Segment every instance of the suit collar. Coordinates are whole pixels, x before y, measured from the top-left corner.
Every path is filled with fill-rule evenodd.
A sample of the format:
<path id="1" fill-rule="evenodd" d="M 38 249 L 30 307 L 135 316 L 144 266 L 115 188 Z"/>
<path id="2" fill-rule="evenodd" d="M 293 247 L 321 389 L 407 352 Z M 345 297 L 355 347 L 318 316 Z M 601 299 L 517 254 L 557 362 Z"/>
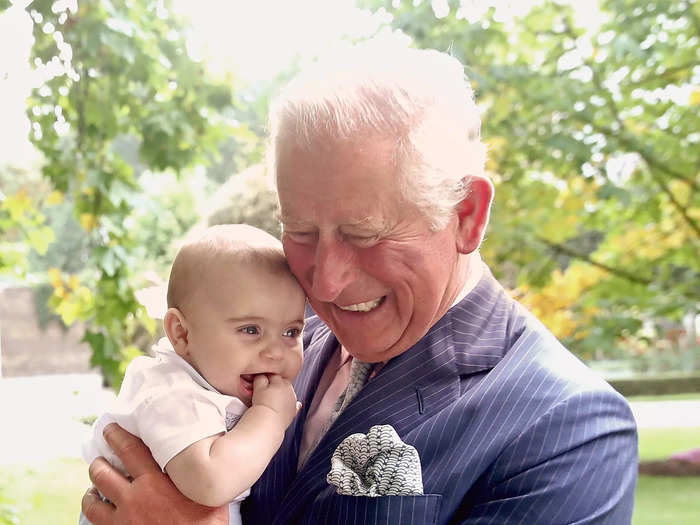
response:
<path id="1" fill-rule="evenodd" d="M 302 404 L 302 408 L 292 424 L 287 430 L 282 449 L 289 451 L 285 459 L 293 463 L 295 473 L 304 425 L 315 394 L 324 371 L 331 357 L 338 347 L 338 341 L 327 326 L 317 318 L 313 318 L 307 325 L 311 334 L 305 342 L 304 363 L 301 371 L 294 382 L 294 388 L 298 399 Z"/>
<path id="2" fill-rule="evenodd" d="M 412 348 L 389 361 L 382 369 L 358 394 L 323 437 L 293 481 L 281 503 L 279 515 L 290 521 L 309 503 L 308 499 L 325 490 L 332 491 L 325 478 L 330 466 L 329 458 L 343 439 L 354 433 L 367 433 L 371 426 L 388 423 L 402 436 L 407 436 L 412 428 L 416 427 L 442 409 L 455 402 L 460 393 L 459 371 L 456 364 L 454 343 L 451 332 L 451 317 L 446 315 Z M 336 338 L 329 332 L 318 339 L 319 347 L 311 349 L 308 373 L 299 383 L 299 396 L 309 406 L 319 380 L 331 353 L 339 347 Z M 297 459 L 303 422 L 302 418 L 297 418 L 293 457 Z M 471 372 L 475 372 L 482 367 L 473 367 Z"/>
<path id="3" fill-rule="evenodd" d="M 488 371 L 501 360 L 505 352 L 509 329 L 505 324 L 502 308 L 505 293 L 485 266 L 482 278 L 463 300 L 449 310 L 416 345 L 388 362 L 376 376 L 360 392 L 326 433 L 292 482 L 281 503 L 279 514 L 287 519 L 297 514 L 316 495 L 325 490 L 332 491 L 325 478 L 330 466 L 329 458 L 343 439 L 354 433 L 366 433 L 372 425 L 390 424 L 404 440 L 409 436 L 412 429 L 455 402 L 460 395 L 461 379 L 467 376 Z M 286 434 L 294 440 L 293 446 L 286 450 L 296 466 L 303 425 L 318 383 L 331 355 L 338 347 L 338 341 L 323 323 L 315 330 L 310 340 L 303 371 L 295 384 L 300 399 L 304 404 L 303 412 L 296 418 L 293 429 Z M 492 344 L 484 345 L 480 342 L 487 331 Z"/>

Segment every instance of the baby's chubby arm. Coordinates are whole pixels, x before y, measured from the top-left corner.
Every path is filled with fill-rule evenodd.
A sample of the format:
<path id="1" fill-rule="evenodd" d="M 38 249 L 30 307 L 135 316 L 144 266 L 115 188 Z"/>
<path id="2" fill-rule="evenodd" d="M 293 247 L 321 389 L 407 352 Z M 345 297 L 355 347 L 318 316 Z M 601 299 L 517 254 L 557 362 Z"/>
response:
<path id="1" fill-rule="evenodd" d="M 229 432 L 209 437 L 194 443 L 171 459 L 165 468 L 172 481 L 183 494 L 192 500 L 204 505 L 215 507 L 228 503 L 248 488 L 258 479 L 281 444 L 286 429 L 296 415 L 298 405 L 295 393 L 290 382 L 277 375 L 258 374 L 254 379 L 252 405 Z"/>

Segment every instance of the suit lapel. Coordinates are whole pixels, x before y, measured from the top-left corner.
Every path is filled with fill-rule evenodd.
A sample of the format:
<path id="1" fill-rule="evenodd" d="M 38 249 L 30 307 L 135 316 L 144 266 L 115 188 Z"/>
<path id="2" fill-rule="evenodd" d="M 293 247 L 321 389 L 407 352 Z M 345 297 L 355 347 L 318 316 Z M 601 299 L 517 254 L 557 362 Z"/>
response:
<path id="1" fill-rule="evenodd" d="M 311 404 L 319 383 L 329 359 L 337 348 L 338 342 L 326 326 L 322 325 L 315 331 L 313 340 L 309 344 L 309 349 L 304 356 L 305 361 L 302 370 L 295 380 L 294 385 L 298 398 L 302 403 L 302 408 L 292 424 L 286 433 L 283 449 L 291 451 L 287 458 L 292 460 L 295 473 L 297 463 L 303 428 Z M 293 444 L 287 443 L 288 439 Z"/>
<path id="2" fill-rule="evenodd" d="M 334 490 L 326 481 L 331 455 L 340 442 L 350 434 L 358 432 L 366 433 L 372 425 L 391 424 L 405 442 L 416 445 L 422 458 L 430 461 L 431 451 L 411 441 L 417 434 L 411 430 L 456 402 L 461 393 L 479 382 L 479 377 L 495 366 L 502 358 L 511 341 L 522 331 L 521 323 L 511 324 L 503 311 L 505 293 L 485 266 L 484 276 L 462 302 L 448 311 L 415 346 L 390 361 L 365 387 L 349 405 L 321 441 L 297 475 L 298 452 L 304 423 L 318 384 L 329 359 L 338 346 L 337 340 L 317 317 L 308 323 L 310 340 L 305 340 L 305 360 L 302 371 L 295 382 L 295 390 L 304 407 L 286 434 L 284 443 L 259 482 L 253 488 L 252 500 L 259 493 L 258 499 L 267 508 L 265 522 L 286 523 L 298 521 L 300 515 L 318 499 L 332 494 Z"/>
<path id="3" fill-rule="evenodd" d="M 322 325 L 313 330 L 313 339 L 305 342 L 304 364 L 294 383 L 295 390 L 302 405 L 300 412 L 287 430 L 279 452 L 272 459 L 259 481 L 255 483 L 251 490 L 251 495 L 242 506 L 247 519 L 257 522 L 272 523 L 274 519 L 279 519 L 283 523 L 287 520 L 275 510 L 287 487 L 292 483 L 296 475 L 299 449 L 304 422 L 321 376 L 329 359 L 337 345 L 336 339 L 332 337 L 328 328 Z"/>
<path id="4" fill-rule="evenodd" d="M 455 402 L 460 393 L 459 375 L 455 361 L 455 350 L 452 338 L 451 317 L 449 312 L 412 348 L 389 361 L 381 371 L 363 388 L 330 428 L 293 481 L 281 503 L 279 511 L 279 522 L 295 521 L 297 515 L 317 497 L 325 491 L 331 494 L 335 490 L 326 482 L 326 475 L 330 468 L 330 457 L 342 440 L 354 433 L 365 433 L 374 425 L 389 424 L 396 430 L 399 436 L 410 444 L 410 431 L 442 409 Z M 331 335 L 332 344 L 328 341 L 324 346 L 337 347 L 335 337 Z M 482 367 L 476 367 L 473 372 L 480 371 Z"/>
<path id="5" fill-rule="evenodd" d="M 300 514 L 318 498 L 335 493 L 334 488 L 327 483 L 326 476 L 330 468 L 330 457 L 342 440 L 354 433 L 366 433 L 373 425 L 390 424 L 402 439 L 412 445 L 412 430 L 442 410 L 456 403 L 463 389 L 468 389 L 479 381 L 478 377 L 493 368 L 502 358 L 508 346 L 505 342 L 511 339 L 522 327 L 508 325 L 502 311 L 494 309 L 505 293 L 484 264 L 484 275 L 478 284 L 459 304 L 449 310 L 415 346 L 393 359 L 363 388 L 331 427 L 291 483 L 279 506 L 275 523 L 296 522 Z M 314 349 L 310 356 L 317 355 L 310 366 L 304 365 L 306 372 L 298 383 L 300 396 L 305 404 L 304 415 L 296 419 L 294 434 L 296 440 L 292 455 L 296 467 L 302 426 L 318 383 L 328 360 L 339 343 L 324 324 L 314 339 L 320 346 L 318 354 Z M 419 449 L 419 454 L 430 457 L 430 450 Z"/>

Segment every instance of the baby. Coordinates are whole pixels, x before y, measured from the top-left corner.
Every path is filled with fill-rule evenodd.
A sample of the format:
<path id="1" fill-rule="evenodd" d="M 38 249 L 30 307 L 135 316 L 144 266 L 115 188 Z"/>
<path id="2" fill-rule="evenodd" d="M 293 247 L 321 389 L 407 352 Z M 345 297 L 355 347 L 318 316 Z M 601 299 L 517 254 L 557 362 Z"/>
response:
<path id="1" fill-rule="evenodd" d="M 164 319 L 165 338 L 155 347 L 156 357 L 137 357 L 128 367 L 115 406 L 95 422 L 92 439 L 83 446 L 83 456 L 88 463 L 101 455 L 123 471 L 123 466 L 101 435 L 106 425 L 115 422 L 144 441 L 160 466 L 184 495 L 204 505 L 219 506 L 230 502 L 230 523 L 241 523 L 239 505 L 281 444 L 285 431 L 299 408 L 291 382 L 301 368 L 305 294 L 289 270 L 279 241 L 267 233 L 247 225 L 224 225 L 209 228 L 202 237 L 181 247 L 172 266 L 167 293 L 168 309 Z M 81 524 L 88 521 L 81 515 Z"/>

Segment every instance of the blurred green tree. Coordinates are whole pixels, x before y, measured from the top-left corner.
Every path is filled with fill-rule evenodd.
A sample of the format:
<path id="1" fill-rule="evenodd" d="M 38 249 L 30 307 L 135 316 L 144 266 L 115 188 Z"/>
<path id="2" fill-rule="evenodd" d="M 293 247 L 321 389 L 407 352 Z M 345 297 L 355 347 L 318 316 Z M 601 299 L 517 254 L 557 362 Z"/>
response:
<path id="1" fill-rule="evenodd" d="M 394 26 L 412 37 L 416 46 L 447 50 L 463 62 L 484 113 L 483 135 L 490 148 L 488 168 L 497 187 L 494 210 L 483 253 L 498 274 L 509 279 L 517 294 L 556 334 L 583 357 L 606 356 L 623 339 L 638 351 L 645 351 L 648 322 L 695 316 L 700 286 L 700 194 L 697 189 L 700 154 L 700 5 L 697 1 L 600 0 L 600 25 L 580 22 L 580 16 L 568 2 L 550 0 L 531 4 L 514 18 L 506 10 L 515 3 L 458 1 L 404 2 L 369 0 L 363 4 L 389 12 Z M 593 5 L 581 9 L 596 12 Z"/>
<path id="2" fill-rule="evenodd" d="M 55 189 L 55 198 L 68 203 L 87 238 L 88 249 L 83 272 L 70 275 L 59 268 L 48 269 L 48 277 L 54 291 L 50 303 L 68 324 L 77 318 L 89 321 L 85 339 L 93 349 L 93 364 L 100 366 L 107 381 L 118 387 L 126 364 L 140 350 L 131 343 L 134 332 L 154 325 L 134 296 L 140 264 L 144 259 L 143 250 L 162 249 L 170 233 L 178 235 L 196 219 L 156 205 L 144 192 L 142 175 L 152 172 L 171 172 L 177 177 L 186 169 L 215 155 L 219 141 L 238 130 L 221 116 L 232 103 L 231 86 L 209 80 L 204 65 L 188 56 L 182 25 L 169 8 L 168 2 L 140 0 L 129 2 L 63 2 L 36 0 L 27 8 L 34 22 L 32 55 L 35 66 L 47 76 L 44 84 L 33 92 L 28 104 L 32 141 L 45 158 L 42 173 Z M 164 188 L 173 207 L 187 197 Z"/>
<path id="3" fill-rule="evenodd" d="M 0 275 L 10 279 L 20 279 L 27 273 L 28 257 L 33 253 L 44 255 L 55 238 L 53 230 L 46 224 L 46 216 L 40 211 L 46 201 L 51 199 L 49 184 L 41 178 L 37 171 L 27 167 L 4 166 L 0 168 Z"/>
<path id="4" fill-rule="evenodd" d="M 210 212 L 206 218 L 206 227 L 217 224 L 244 223 L 253 225 L 266 231 L 275 237 L 280 238 L 281 233 L 278 215 L 278 203 L 276 193 L 267 177 L 265 166 L 261 164 L 256 164 L 243 172 L 229 179 L 218 191 L 215 199 L 210 202 Z"/>
<path id="5" fill-rule="evenodd" d="M 0 485 L 0 525 L 16 525 L 19 523 L 19 519 L 16 507 L 13 502 L 8 499 L 3 493 L 5 489 Z"/>

